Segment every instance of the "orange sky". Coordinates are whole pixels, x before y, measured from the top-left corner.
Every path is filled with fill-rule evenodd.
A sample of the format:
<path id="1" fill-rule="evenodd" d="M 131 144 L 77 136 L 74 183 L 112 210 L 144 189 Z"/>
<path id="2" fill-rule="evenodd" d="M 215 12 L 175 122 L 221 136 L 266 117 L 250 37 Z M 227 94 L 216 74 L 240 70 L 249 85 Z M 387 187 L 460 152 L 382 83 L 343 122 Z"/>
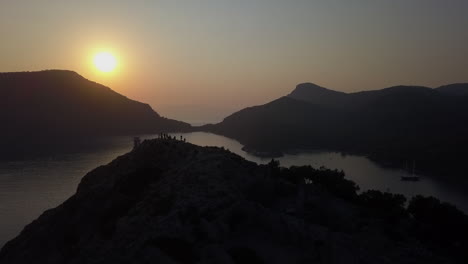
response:
<path id="1" fill-rule="evenodd" d="M 190 122 L 214 122 L 243 107 L 265 103 L 288 93 L 300 82 L 313 82 L 325 87 L 346 92 L 375 89 L 401 84 L 414 84 L 435 87 L 443 84 L 468 81 L 468 0 L 441 1 L 435 0 L 395 0 L 391 1 L 361 0 L 281 1 L 277 0 L 225 1 L 214 0 L 196 1 L 55 1 L 43 1 L 5 0 L 0 5 L 0 32 L 2 39 L 0 54 L 0 71 L 18 71 L 52 69 L 67 69 L 74 70 L 89 79 L 102 83 L 133 99 L 149 103 L 162 115 Z M 100 51 L 114 53 L 120 63 L 115 72 L 107 74 L 97 72 L 92 62 L 93 55 Z"/>

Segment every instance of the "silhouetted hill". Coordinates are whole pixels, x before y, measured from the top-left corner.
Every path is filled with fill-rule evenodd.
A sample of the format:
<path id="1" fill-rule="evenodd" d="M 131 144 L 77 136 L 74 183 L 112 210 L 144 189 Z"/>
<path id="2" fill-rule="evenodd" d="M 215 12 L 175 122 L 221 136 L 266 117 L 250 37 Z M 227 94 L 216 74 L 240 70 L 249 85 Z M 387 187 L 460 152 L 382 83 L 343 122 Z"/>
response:
<path id="1" fill-rule="evenodd" d="M 334 106 L 338 106 L 343 104 L 347 101 L 347 97 L 345 93 L 331 90 L 327 89 L 311 83 L 303 83 L 298 85 L 297 85 L 295 89 L 287 96 L 289 97 L 298 100 L 306 101 L 317 105 Z"/>
<path id="2" fill-rule="evenodd" d="M 295 98 L 290 95 L 264 105 L 247 108 L 231 115 L 218 124 L 201 127 L 202 130 L 218 133 L 238 140 L 245 145 L 245 149 L 255 153 L 270 153 L 276 155 L 282 151 L 302 149 L 320 149 L 359 153 L 367 155 L 375 159 L 403 166 L 409 160 L 416 160 L 418 168 L 427 172 L 446 172 L 450 170 L 463 170 L 463 160 L 467 159 L 468 139 L 465 135 L 468 133 L 468 97 L 458 96 L 448 96 L 437 89 L 414 86 L 399 86 L 378 90 L 347 94 L 334 92 L 309 84 L 299 85 L 293 93 Z M 306 96 L 302 99 L 299 95 Z"/>
<path id="3" fill-rule="evenodd" d="M 448 95 L 463 96 L 468 96 L 468 83 L 460 83 L 458 84 L 453 84 L 439 87 L 435 89 L 440 92 Z"/>
<path id="4" fill-rule="evenodd" d="M 343 172 L 303 167 L 280 168 L 276 161 L 266 165 L 257 165 L 223 149 L 212 147 L 201 147 L 173 140 L 156 139 L 144 142 L 131 152 L 122 156 L 105 166 L 98 167 L 83 178 L 75 194 L 61 205 L 45 212 L 23 230 L 19 236 L 6 244 L 0 252 L 0 263 L 16 264 L 25 263 L 70 264 L 81 263 L 340 263 L 462 263 L 466 256 L 468 218 L 455 208 L 433 198 L 417 197 L 409 202 L 409 208 L 405 209 L 405 197 L 371 190 L 358 196 L 355 183 L 345 179 Z"/>
<path id="5" fill-rule="evenodd" d="M 331 90 L 309 83 L 304 83 L 296 86 L 296 87 L 287 97 L 317 105 L 337 107 L 358 107 L 379 99 L 380 97 L 393 96 L 397 96 L 401 95 L 406 96 L 425 96 L 437 93 L 434 89 L 420 86 L 396 86 L 378 90 L 365 91 L 353 93 L 344 93 Z"/>
<path id="6" fill-rule="evenodd" d="M 237 139 L 249 149 L 254 151 L 276 153 L 293 146 L 297 148 L 308 148 L 312 147 L 319 148 L 325 147 L 328 142 L 322 141 L 328 133 L 334 133 L 335 131 L 329 129 L 343 118 L 339 115 L 340 111 L 332 108 L 312 104 L 287 97 L 283 97 L 264 105 L 246 108 L 227 117 L 220 124 L 203 126 L 203 129 Z M 322 124 L 317 127 L 316 124 Z M 320 140 L 312 140 L 315 138 Z"/>
<path id="7" fill-rule="evenodd" d="M 9 146 L 5 148 L 20 153 L 70 144 L 84 140 L 91 142 L 94 138 L 121 135 L 128 135 L 187 130 L 190 126 L 185 123 L 162 117 L 146 104 L 131 100 L 107 87 L 88 80 L 72 71 L 54 70 L 37 72 L 0 73 L 0 123 L 3 127 L 0 131 L 0 140 L 2 147 Z M 10 151 L 2 151 L 2 154 L 8 156 Z"/>

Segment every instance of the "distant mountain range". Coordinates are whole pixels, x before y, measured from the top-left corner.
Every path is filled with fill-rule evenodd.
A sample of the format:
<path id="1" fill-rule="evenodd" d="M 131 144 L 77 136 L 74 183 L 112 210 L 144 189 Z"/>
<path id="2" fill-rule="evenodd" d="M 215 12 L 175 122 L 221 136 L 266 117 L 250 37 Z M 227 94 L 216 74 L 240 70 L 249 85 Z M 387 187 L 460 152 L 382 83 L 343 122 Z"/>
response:
<path id="1" fill-rule="evenodd" d="M 374 159 L 400 166 L 415 160 L 418 169 L 439 173 L 449 170 L 461 171 L 468 155 L 468 84 L 456 84 L 444 86 L 435 89 L 417 86 L 397 86 L 379 90 L 350 93 L 337 92 L 309 83 L 300 84 L 289 95 L 278 99 L 264 105 L 246 108 L 227 117 L 219 124 L 202 126 L 202 130 L 224 135 L 238 140 L 245 145 L 245 149 L 256 154 L 267 155 L 278 155 L 285 151 L 303 149 L 318 149 L 358 153 L 367 155 Z"/>
<path id="2" fill-rule="evenodd" d="M 184 131 L 190 128 L 189 124 L 162 117 L 147 104 L 141 103 L 130 99 L 104 86 L 86 79 L 73 71 L 53 70 L 32 72 L 0 73 L 0 123 L 3 127 L 0 131 L 0 142 L 3 148 L 2 155 L 7 157 L 12 151 L 18 154 L 61 146 L 88 141 L 101 137 L 177 131 Z"/>

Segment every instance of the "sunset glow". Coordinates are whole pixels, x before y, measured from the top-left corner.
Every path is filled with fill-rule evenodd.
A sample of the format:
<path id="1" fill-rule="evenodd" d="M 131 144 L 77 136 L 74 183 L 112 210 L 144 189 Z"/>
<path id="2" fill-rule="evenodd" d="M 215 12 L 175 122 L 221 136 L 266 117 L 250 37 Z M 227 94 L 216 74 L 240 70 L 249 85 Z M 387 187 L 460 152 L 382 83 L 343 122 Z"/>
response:
<path id="1" fill-rule="evenodd" d="M 117 61 L 115 57 L 110 53 L 106 52 L 103 52 L 96 54 L 94 58 L 94 63 L 96 67 L 99 71 L 106 72 L 111 72 L 115 69 L 117 65 Z"/>

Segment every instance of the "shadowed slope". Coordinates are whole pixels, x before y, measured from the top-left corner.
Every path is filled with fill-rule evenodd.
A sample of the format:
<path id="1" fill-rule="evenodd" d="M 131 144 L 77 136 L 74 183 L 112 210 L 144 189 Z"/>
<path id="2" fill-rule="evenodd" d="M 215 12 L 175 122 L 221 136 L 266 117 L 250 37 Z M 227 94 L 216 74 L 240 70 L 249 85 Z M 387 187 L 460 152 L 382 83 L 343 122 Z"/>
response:
<path id="1" fill-rule="evenodd" d="M 155 112 L 149 105 L 132 100 L 113 91 L 109 88 L 86 79 L 74 72 L 58 70 L 49 71 L 10 73 L 0 73 L 0 122 L 2 126 L 0 133 L 0 141 L 14 150 L 27 149 L 34 150 L 51 146 L 65 144 L 71 141 L 84 139 L 89 140 L 99 137 L 175 131 L 183 131 L 189 129 L 189 125 L 181 122 L 164 118 Z"/>

